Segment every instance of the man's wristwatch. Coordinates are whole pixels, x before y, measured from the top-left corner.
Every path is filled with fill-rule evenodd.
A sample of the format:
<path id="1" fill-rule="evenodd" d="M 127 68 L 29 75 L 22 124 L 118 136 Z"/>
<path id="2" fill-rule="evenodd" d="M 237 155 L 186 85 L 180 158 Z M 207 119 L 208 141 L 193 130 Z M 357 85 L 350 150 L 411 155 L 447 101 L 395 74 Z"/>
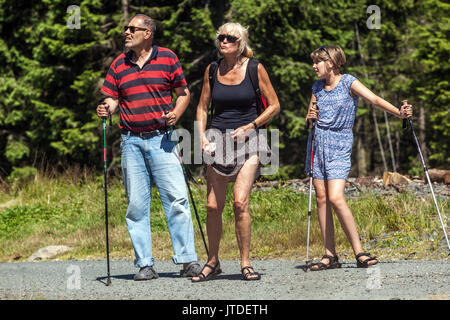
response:
<path id="1" fill-rule="evenodd" d="M 254 128 L 255 129 L 259 128 L 258 127 L 255 121 L 252 121 L 251 124 L 253 124 Z"/>

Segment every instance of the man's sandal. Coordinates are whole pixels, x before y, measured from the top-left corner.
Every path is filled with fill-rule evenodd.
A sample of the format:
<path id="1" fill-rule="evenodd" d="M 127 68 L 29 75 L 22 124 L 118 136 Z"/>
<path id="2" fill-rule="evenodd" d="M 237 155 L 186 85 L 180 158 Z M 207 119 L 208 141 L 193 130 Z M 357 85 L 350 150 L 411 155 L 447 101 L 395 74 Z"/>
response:
<path id="1" fill-rule="evenodd" d="M 241 269 L 242 276 L 244 281 L 260 280 L 261 278 L 260 274 L 257 272 L 255 272 L 253 267 L 251 266 L 246 266 Z M 248 271 L 246 272 L 244 274 L 244 271 Z M 257 277 L 252 277 L 255 276 Z"/>
<path id="2" fill-rule="evenodd" d="M 340 268 L 342 264 L 338 261 L 338 256 L 333 256 L 335 257 L 328 255 L 324 255 L 321 259 L 321 260 L 328 259 L 330 262 L 327 264 L 320 262 L 312 264 L 309 268 L 309 270 L 314 271 L 318 271 L 330 269 Z M 315 269 L 311 268 L 313 267 L 317 267 Z"/>
<path id="3" fill-rule="evenodd" d="M 206 264 L 204 266 L 201 272 L 200 272 L 197 277 L 200 279 L 194 280 L 192 277 L 191 281 L 194 282 L 199 282 L 208 281 L 212 279 L 219 274 L 223 272 L 222 271 L 220 268 L 220 262 L 218 262 L 214 267 L 210 265 Z M 203 270 L 207 267 L 212 270 L 208 275 L 203 274 Z"/>
<path id="4" fill-rule="evenodd" d="M 357 267 L 360 268 L 367 268 L 376 264 L 379 262 L 376 258 L 375 256 L 371 256 L 370 253 L 362 252 L 355 256 L 357 263 Z M 361 257 L 362 257 L 365 256 L 369 257 L 362 262 L 358 259 Z M 373 260 L 377 261 L 375 263 L 369 264 L 370 261 L 375 261 Z"/>

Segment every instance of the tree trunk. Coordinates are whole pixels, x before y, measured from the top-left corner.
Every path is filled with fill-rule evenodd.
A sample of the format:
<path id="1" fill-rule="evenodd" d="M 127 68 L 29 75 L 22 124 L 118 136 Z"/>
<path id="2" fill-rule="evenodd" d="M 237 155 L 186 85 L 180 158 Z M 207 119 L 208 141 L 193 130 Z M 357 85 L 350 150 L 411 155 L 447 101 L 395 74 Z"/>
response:
<path id="1" fill-rule="evenodd" d="M 124 21 L 124 25 L 128 25 L 129 21 L 129 1 L 127 0 L 122 0 L 122 8 Z"/>
<path id="2" fill-rule="evenodd" d="M 376 112 L 374 108 L 372 108 L 372 113 L 374 121 L 375 129 L 376 134 L 378 142 L 380 148 L 380 152 L 384 168 L 384 171 L 388 171 L 387 165 L 386 161 L 383 147 L 377 121 Z"/>
<path id="3" fill-rule="evenodd" d="M 391 159 L 393 170 L 395 173 L 397 171 L 397 167 L 395 159 L 396 158 L 394 153 L 391 136 L 390 131 L 390 126 L 388 118 L 387 112 L 383 110 L 386 127 L 386 135 L 388 142 Z M 376 69 L 379 70 L 379 67 L 378 60 L 375 61 Z M 383 94 L 380 94 L 381 98 L 385 99 L 384 98 Z M 380 81 L 380 79 L 377 80 Z"/>
<path id="4" fill-rule="evenodd" d="M 401 141 L 400 133 L 397 129 L 395 132 L 395 158 L 398 159 L 399 163 L 399 167 L 401 162 L 400 159 L 400 139 Z"/>
<path id="5" fill-rule="evenodd" d="M 397 169 L 394 152 L 392 142 L 390 131 L 390 127 L 388 119 L 387 112 L 385 111 L 383 111 L 385 120 L 386 128 L 386 134 L 388 142 L 391 159 L 394 173 L 395 172 L 397 171 Z"/>
<path id="6" fill-rule="evenodd" d="M 357 167 L 358 177 L 366 176 L 367 174 L 366 151 L 365 149 L 364 136 L 363 130 L 361 130 L 363 122 L 364 121 L 362 117 L 358 117 L 355 119 L 356 147 L 356 154 L 355 152 Z"/>
<path id="7" fill-rule="evenodd" d="M 376 133 L 382 159 L 384 167 L 384 171 L 388 171 L 384 152 L 380 134 L 377 121 L 376 112 L 373 106 L 371 106 L 372 108 L 372 114 L 374 122 L 375 128 Z M 367 70 L 364 57 L 361 51 L 360 39 L 359 34 L 359 30 L 356 21 L 355 22 L 355 31 L 356 41 L 358 46 L 358 50 L 364 70 L 364 73 L 365 79 L 369 79 L 368 78 Z"/>
<path id="8" fill-rule="evenodd" d="M 426 163 L 428 163 L 428 155 L 426 143 L 425 141 L 426 137 L 426 127 L 425 112 L 424 108 L 423 103 L 420 103 L 419 108 L 419 120 L 418 118 L 419 126 L 419 141 L 422 152 L 425 162 Z"/>

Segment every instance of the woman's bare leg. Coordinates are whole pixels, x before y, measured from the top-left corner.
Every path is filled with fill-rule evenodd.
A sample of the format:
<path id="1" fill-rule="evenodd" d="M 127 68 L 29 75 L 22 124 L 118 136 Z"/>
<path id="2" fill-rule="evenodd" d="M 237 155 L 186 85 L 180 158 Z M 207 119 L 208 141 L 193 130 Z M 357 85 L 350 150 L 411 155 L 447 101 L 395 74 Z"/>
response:
<path id="1" fill-rule="evenodd" d="M 207 264 L 213 267 L 215 267 L 219 261 L 218 253 L 222 232 L 222 214 L 224 207 L 226 195 L 226 191 L 228 180 L 229 178 L 217 174 L 209 165 L 207 168 L 207 215 L 206 224 L 209 248 L 209 254 Z M 202 273 L 206 276 L 212 271 L 210 268 L 203 268 Z M 194 281 L 199 279 L 199 277 L 192 277 Z"/>
<path id="2" fill-rule="evenodd" d="M 241 257 L 241 268 L 248 266 L 251 266 L 249 255 L 251 235 L 251 219 L 249 209 L 249 202 L 250 192 L 255 178 L 255 174 L 258 168 L 259 158 L 256 154 L 247 160 L 237 175 L 234 187 L 234 207 L 235 221 L 236 235 Z M 259 277 L 256 275 L 248 275 L 249 279 Z"/>

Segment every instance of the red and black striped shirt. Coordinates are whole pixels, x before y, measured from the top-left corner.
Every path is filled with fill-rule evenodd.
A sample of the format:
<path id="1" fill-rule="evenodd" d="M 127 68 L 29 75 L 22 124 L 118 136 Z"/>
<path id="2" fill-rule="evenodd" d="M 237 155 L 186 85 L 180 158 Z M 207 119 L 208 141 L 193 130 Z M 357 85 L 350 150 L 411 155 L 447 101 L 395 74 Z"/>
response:
<path id="1" fill-rule="evenodd" d="M 151 131 L 165 126 L 165 121 L 161 118 L 165 110 L 171 111 L 173 109 L 172 100 L 172 89 L 178 87 L 187 85 L 182 69 L 182 67 L 175 53 L 168 49 L 154 45 L 152 53 L 149 59 L 144 64 L 142 69 L 136 64 L 131 61 L 133 51 L 122 54 L 115 59 L 111 65 L 101 89 L 101 92 L 105 95 L 119 100 L 119 116 L 120 120 L 119 127 L 123 129 L 135 132 Z"/>

